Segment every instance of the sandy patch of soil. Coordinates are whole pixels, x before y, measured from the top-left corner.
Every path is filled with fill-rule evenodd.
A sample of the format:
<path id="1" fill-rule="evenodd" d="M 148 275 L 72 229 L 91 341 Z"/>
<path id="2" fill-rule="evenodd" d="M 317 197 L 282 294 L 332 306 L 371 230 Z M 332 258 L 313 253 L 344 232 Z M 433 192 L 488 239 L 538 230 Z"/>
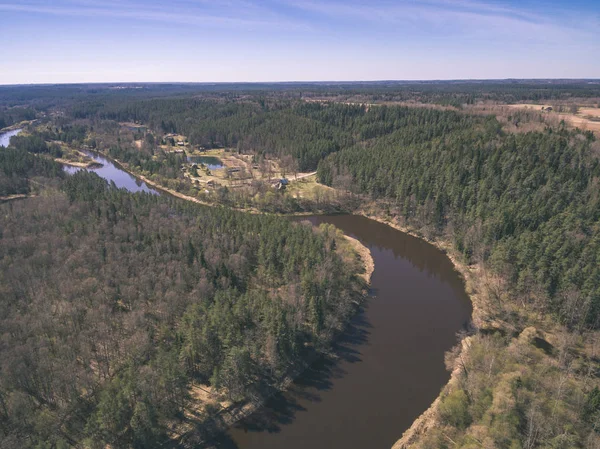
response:
<path id="1" fill-rule="evenodd" d="M 359 276 L 364 279 L 366 283 L 370 284 L 371 277 L 374 270 L 374 261 L 371 254 L 370 250 L 358 240 L 354 238 L 347 235 L 344 236 L 350 244 L 353 249 L 360 257 L 364 267 L 364 272 Z"/>
<path id="2" fill-rule="evenodd" d="M 596 133 L 600 133 L 600 109 L 588 107 L 581 107 L 576 114 L 565 112 L 547 111 L 549 112 L 543 111 L 549 118 L 555 118 L 559 120 L 563 120 L 567 123 L 584 131 L 588 130 Z M 518 104 L 506 105 L 510 108 L 517 109 L 530 109 L 542 112 L 542 108 L 545 109 L 552 106 L 546 104 L 542 105 L 523 103 L 525 104 Z"/>

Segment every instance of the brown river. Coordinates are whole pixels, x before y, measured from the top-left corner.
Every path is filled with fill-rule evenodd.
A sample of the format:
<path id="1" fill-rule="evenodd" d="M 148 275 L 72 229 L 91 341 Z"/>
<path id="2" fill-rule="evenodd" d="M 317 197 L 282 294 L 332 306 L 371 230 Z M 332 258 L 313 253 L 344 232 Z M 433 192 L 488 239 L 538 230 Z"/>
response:
<path id="1" fill-rule="evenodd" d="M 236 425 L 218 446 L 233 449 L 389 449 L 418 416 L 428 408 L 450 377 L 444 366 L 444 353 L 456 343 L 456 333 L 468 323 L 471 313 L 471 306 L 460 277 L 447 257 L 432 245 L 382 224 L 360 216 L 339 215 L 307 217 L 313 224 L 330 223 L 359 240 L 369 248 L 374 259 L 375 269 L 372 278 L 372 297 L 336 344 L 337 359 L 322 358 L 295 381 L 289 390 L 270 399 L 264 407 Z"/>

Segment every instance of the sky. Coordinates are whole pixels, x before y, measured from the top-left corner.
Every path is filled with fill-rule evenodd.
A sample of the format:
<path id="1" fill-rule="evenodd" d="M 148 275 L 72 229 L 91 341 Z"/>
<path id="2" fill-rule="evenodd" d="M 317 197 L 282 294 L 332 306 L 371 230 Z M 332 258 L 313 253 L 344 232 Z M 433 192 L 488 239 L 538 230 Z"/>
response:
<path id="1" fill-rule="evenodd" d="M 600 0 L 370 0 L 220 0 L 0 0 L 0 84 L 104 82 L 208 82 L 421 80 L 533 78 L 600 78 Z"/>

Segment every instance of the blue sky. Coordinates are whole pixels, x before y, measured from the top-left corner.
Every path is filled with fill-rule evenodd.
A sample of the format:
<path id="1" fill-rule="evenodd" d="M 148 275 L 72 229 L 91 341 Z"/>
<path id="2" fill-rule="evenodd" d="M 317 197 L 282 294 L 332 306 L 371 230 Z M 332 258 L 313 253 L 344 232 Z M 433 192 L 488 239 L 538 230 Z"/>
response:
<path id="1" fill-rule="evenodd" d="M 205 82 L 256 81 L 466 79 L 503 78 L 600 78 L 600 0 L 495 1 L 471 0 L 334 0 L 225 0 L 221 1 L 201 0 L 0 0 L 0 84 L 24 83 L 162 81 Z"/>

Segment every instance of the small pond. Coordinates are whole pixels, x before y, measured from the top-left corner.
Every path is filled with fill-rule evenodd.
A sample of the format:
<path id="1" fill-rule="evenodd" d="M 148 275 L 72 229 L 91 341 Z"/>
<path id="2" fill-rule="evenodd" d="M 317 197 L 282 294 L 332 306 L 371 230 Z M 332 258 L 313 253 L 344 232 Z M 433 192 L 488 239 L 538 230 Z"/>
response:
<path id="1" fill-rule="evenodd" d="M 210 156 L 187 156 L 187 160 L 191 163 L 202 164 L 209 168 L 211 170 L 219 169 L 224 167 L 223 163 L 218 157 Z"/>

